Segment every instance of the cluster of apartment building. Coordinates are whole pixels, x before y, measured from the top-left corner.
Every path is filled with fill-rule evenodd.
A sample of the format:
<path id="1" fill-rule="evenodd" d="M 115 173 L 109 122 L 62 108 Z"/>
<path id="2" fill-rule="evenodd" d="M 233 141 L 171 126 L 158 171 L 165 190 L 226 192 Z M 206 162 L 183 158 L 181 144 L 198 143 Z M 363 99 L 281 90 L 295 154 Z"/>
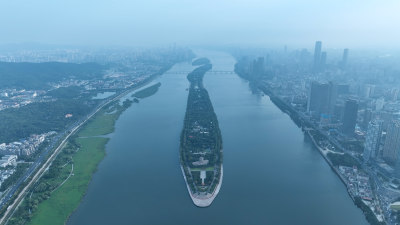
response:
<path id="1" fill-rule="evenodd" d="M 0 167 L 4 168 L 8 166 L 16 166 L 17 160 L 18 159 L 17 155 L 7 155 L 3 156 L 0 160 Z"/>
<path id="2" fill-rule="evenodd" d="M 349 63 L 349 49 L 344 49 L 340 60 L 333 64 L 327 62 L 327 53 L 322 50 L 322 43 L 318 41 L 315 45 L 313 57 L 303 51 L 289 55 L 270 55 L 266 58 L 260 57 L 247 65 L 248 73 L 255 77 L 259 74 L 266 74 L 268 79 L 261 79 L 263 83 L 277 96 L 290 105 L 304 118 L 311 122 L 323 132 L 340 143 L 345 147 L 347 142 L 359 143 L 359 152 L 364 162 L 369 164 L 376 162 L 389 165 L 396 173 L 400 179 L 400 87 L 395 84 L 400 83 L 395 69 L 394 71 L 388 59 L 387 66 L 383 63 L 377 64 L 371 56 L 371 61 L 353 59 L 353 63 Z M 286 63 L 285 67 L 269 62 L 274 57 L 282 64 Z M 304 66 L 312 64 L 311 68 Z"/>
<path id="3" fill-rule="evenodd" d="M 0 144 L 0 154 L 5 155 L 15 155 L 26 156 L 30 155 L 36 151 L 39 147 L 41 143 L 43 143 L 46 138 L 52 135 L 56 134 L 57 133 L 53 131 L 38 135 L 32 135 L 28 138 L 18 141 L 6 144 L 7 143 L 4 143 Z"/>
<path id="4" fill-rule="evenodd" d="M 341 167 L 341 171 L 352 186 L 349 187 L 354 193 L 366 200 L 370 198 L 370 192 L 369 183 L 376 183 L 374 190 L 378 196 L 378 200 L 371 203 L 376 205 L 378 201 L 386 206 L 399 197 L 398 186 L 393 189 L 394 183 L 400 183 L 400 77 L 398 76 L 400 69 L 397 58 L 388 55 L 384 58 L 377 57 L 376 52 L 368 54 L 364 52 L 357 57 L 349 57 L 350 50 L 344 49 L 341 54 L 336 50 L 336 59 L 328 60 L 328 53 L 322 49 L 322 42 L 317 41 L 315 45 L 314 54 L 309 53 L 306 49 L 289 52 L 285 48 L 284 52 L 270 51 L 264 53 L 265 57 L 259 57 L 249 61 L 245 56 L 241 58 L 235 68 L 237 72 L 252 80 L 256 80 L 263 90 L 271 93 L 273 101 L 283 105 L 294 118 L 316 130 L 330 142 L 352 156 L 355 161 L 361 165 L 359 169 L 369 175 L 364 178 L 352 168 Z M 385 216 L 394 216 L 391 212 L 381 207 L 384 212 Z M 373 182 L 367 180 L 368 176 Z"/>
<path id="5" fill-rule="evenodd" d="M 123 89 L 128 88 L 141 82 L 146 79 L 147 79 L 151 76 L 148 72 L 147 74 L 141 75 L 137 77 L 135 76 L 136 77 L 129 76 L 125 74 L 117 76 L 112 76 L 112 79 L 96 80 L 89 82 L 85 85 L 84 86 L 85 90 L 108 90 Z"/>
<path id="6" fill-rule="evenodd" d="M 366 201 L 372 201 L 373 197 L 368 175 L 360 171 L 355 167 L 353 167 L 339 166 L 339 171 L 341 174 L 346 180 L 346 184 L 347 184 L 352 196 L 358 196 L 362 199 Z"/>
<path id="7" fill-rule="evenodd" d="M 48 97 L 47 96 L 43 96 L 46 92 L 42 90 L 27 90 L 23 89 L 19 90 L 15 89 L 4 89 L 0 90 L 0 111 L 9 108 L 19 108 L 19 107 L 27 105 L 34 102 L 49 101 Z"/>
<path id="8" fill-rule="evenodd" d="M 14 166 L 13 168 L 9 168 L 2 170 L 0 170 L 0 186 L 1 188 L 2 183 L 6 180 L 13 174 L 15 173 L 16 169 Z"/>
<path id="9" fill-rule="evenodd" d="M 18 158 L 17 155 L 5 155 L 1 157 L 0 162 L 0 188 L 2 184 L 6 179 L 7 179 L 16 171 L 17 161 Z"/>

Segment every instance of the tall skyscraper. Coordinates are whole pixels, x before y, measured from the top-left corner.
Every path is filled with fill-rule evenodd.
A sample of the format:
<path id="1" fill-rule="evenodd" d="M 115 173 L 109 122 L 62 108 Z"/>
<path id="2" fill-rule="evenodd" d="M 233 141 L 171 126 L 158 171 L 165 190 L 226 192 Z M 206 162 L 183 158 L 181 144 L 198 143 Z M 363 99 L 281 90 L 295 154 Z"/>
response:
<path id="1" fill-rule="evenodd" d="M 383 150 L 383 157 L 387 162 L 391 163 L 395 163 L 398 159 L 400 151 L 400 121 L 398 120 L 394 120 L 389 125 L 387 129 L 386 136 L 386 138 Z"/>
<path id="2" fill-rule="evenodd" d="M 319 69 L 321 57 L 322 43 L 321 41 L 317 41 L 315 44 L 314 58 L 314 62 L 313 67 L 314 72 L 317 72 Z"/>
<path id="3" fill-rule="evenodd" d="M 254 69 L 256 73 L 261 74 L 264 72 L 264 68 L 265 66 L 264 61 L 264 57 L 258 57 L 256 61 L 255 62 L 255 67 Z"/>
<path id="4" fill-rule="evenodd" d="M 365 162 L 367 162 L 375 158 L 379 155 L 379 147 L 381 139 L 382 131 L 382 125 L 383 121 L 379 120 L 376 120 L 369 122 L 366 136 L 364 146 L 364 150 L 363 157 Z"/>
<path id="5" fill-rule="evenodd" d="M 375 90 L 375 85 L 369 84 L 365 84 L 359 87 L 359 96 L 365 98 L 369 98 L 373 96 L 374 96 Z"/>
<path id="6" fill-rule="evenodd" d="M 339 105 L 335 105 L 334 109 L 334 113 L 333 114 L 337 119 L 342 120 L 344 111 L 344 105 L 340 104 Z"/>
<path id="7" fill-rule="evenodd" d="M 321 56 L 319 64 L 319 70 L 323 70 L 325 67 L 327 59 L 327 52 L 323 51 L 325 52 L 321 52 Z"/>
<path id="8" fill-rule="evenodd" d="M 259 57 L 253 61 L 251 69 L 251 75 L 254 79 L 263 75 L 265 70 L 265 62 L 264 57 Z"/>
<path id="9" fill-rule="evenodd" d="M 371 110 L 370 109 L 366 109 L 364 110 L 363 121 L 363 127 L 364 129 L 368 129 L 369 124 L 371 121 L 373 117 L 373 114 Z"/>
<path id="10" fill-rule="evenodd" d="M 329 98 L 330 100 L 329 91 L 329 85 L 327 84 L 322 84 L 318 82 L 312 82 L 310 92 L 309 91 L 308 103 L 307 108 L 310 113 L 319 118 L 320 114 L 322 113 L 326 114 L 329 113 Z"/>
<path id="11" fill-rule="evenodd" d="M 396 116 L 394 112 L 388 111 L 379 111 L 377 114 L 382 121 L 383 119 L 383 130 L 388 130 L 389 125 L 392 124 L 393 120 L 396 119 Z"/>
<path id="12" fill-rule="evenodd" d="M 393 101 L 397 101 L 397 100 L 399 96 L 400 90 L 397 88 L 393 88 L 391 91 L 390 95 Z"/>
<path id="13" fill-rule="evenodd" d="M 307 110 L 308 112 L 312 112 L 317 110 L 318 108 L 318 104 L 320 100 L 319 101 L 320 96 L 319 95 L 320 87 L 320 83 L 316 82 L 312 82 L 311 85 L 308 97 Z"/>
<path id="14" fill-rule="evenodd" d="M 378 99 L 375 101 L 375 109 L 376 111 L 380 111 L 384 108 L 385 102 L 384 98 L 382 97 Z"/>
<path id="15" fill-rule="evenodd" d="M 334 114 L 336 102 L 339 94 L 339 89 L 338 85 L 332 82 L 329 82 L 329 114 Z"/>
<path id="16" fill-rule="evenodd" d="M 334 111 L 337 97 L 338 93 L 337 85 L 331 82 L 330 81 L 327 85 L 325 82 L 325 84 L 317 82 L 312 82 L 310 92 L 309 91 L 307 110 L 312 114 L 317 117 L 318 117 L 322 114 L 327 114 L 332 115 Z"/>
<path id="17" fill-rule="evenodd" d="M 353 136 L 355 131 L 355 126 L 357 121 L 358 103 L 356 100 L 352 100 L 350 99 L 346 101 L 344 110 L 343 119 L 342 132 L 347 136 Z"/>
<path id="18" fill-rule="evenodd" d="M 348 58 L 349 50 L 347 47 L 345 50 L 344 48 L 343 55 L 341 65 L 342 68 L 345 68 L 347 64 Z"/>

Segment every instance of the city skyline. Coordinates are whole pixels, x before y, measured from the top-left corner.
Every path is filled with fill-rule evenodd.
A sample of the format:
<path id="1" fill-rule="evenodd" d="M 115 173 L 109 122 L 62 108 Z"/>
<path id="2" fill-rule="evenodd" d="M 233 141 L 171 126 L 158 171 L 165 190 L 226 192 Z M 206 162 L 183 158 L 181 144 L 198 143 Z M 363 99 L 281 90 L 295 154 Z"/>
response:
<path id="1" fill-rule="evenodd" d="M 400 225 L 400 41 L 400 1 L 352 0 L 226 0 L 214 1 L 150 0 L 146 1 L 114 0 L 62 1 L 38 0 L 0 1 L 0 225 L 42 225 L 65 224 L 69 225 L 150 224 L 275 224 L 280 225 L 307 224 Z"/>

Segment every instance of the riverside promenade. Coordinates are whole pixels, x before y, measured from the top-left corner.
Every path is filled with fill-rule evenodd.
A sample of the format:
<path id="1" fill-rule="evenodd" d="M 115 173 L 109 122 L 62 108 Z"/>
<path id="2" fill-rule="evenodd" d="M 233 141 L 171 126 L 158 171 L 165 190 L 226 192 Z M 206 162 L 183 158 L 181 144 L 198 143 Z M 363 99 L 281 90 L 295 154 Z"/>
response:
<path id="1" fill-rule="evenodd" d="M 223 175 L 223 164 L 221 164 L 221 174 L 219 182 L 217 186 L 214 190 L 212 194 L 208 193 L 205 195 L 194 194 L 192 193 L 187 181 L 186 178 L 183 168 L 181 164 L 181 169 L 187 188 L 190 196 L 194 204 L 199 207 L 206 207 L 210 206 L 218 194 L 222 185 Z"/>

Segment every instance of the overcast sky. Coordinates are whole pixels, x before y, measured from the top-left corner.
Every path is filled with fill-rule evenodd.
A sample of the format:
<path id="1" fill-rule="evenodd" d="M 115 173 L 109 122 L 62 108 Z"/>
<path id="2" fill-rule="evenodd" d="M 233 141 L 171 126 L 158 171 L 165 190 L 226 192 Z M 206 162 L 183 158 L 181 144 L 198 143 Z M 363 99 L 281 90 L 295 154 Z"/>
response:
<path id="1" fill-rule="evenodd" d="M 126 45 L 130 46 L 180 44 L 211 44 L 215 45 L 238 44 L 256 46 L 276 46 L 311 47 L 316 40 L 322 40 L 326 47 L 400 47 L 400 0 L 234 0 L 80 0 L 0 0 L 0 44 L 28 42 L 35 42 L 47 44 L 96 45 Z"/>

